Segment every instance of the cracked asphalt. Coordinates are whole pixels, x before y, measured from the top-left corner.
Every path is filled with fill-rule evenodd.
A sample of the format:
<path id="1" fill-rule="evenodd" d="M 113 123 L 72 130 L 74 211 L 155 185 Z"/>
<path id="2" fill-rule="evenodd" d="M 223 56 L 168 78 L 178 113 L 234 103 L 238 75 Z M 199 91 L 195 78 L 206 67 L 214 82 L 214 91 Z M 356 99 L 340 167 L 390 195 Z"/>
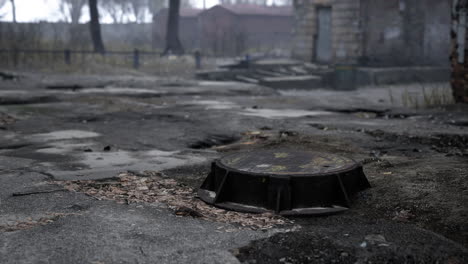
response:
<path id="1" fill-rule="evenodd" d="M 420 85 L 368 87 L 351 92 L 323 90 L 301 91 L 281 91 L 259 86 L 230 82 L 214 82 L 146 76 L 51 75 L 35 73 L 20 73 L 15 81 L 0 80 L 0 263 L 340 263 L 468 263 L 468 105 L 454 105 L 427 107 L 406 107 L 396 99 L 408 94 L 423 99 Z M 154 171 L 196 190 L 209 171 L 211 161 L 229 152 L 259 148 L 281 148 L 285 147 L 335 153 L 361 161 L 372 187 L 356 196 L 352 208 L 343 214 L 314 218 L 290 218 L 295 223 L 264 230 L 197 218 L 177 216 L 165 203 L 121 203 L 67 190 L 60 185 L 61 181 L 105 180 L 113 179 L 121 172 Z M 447 84 L 434 84 L 430 87 L 447 87 Z"/>

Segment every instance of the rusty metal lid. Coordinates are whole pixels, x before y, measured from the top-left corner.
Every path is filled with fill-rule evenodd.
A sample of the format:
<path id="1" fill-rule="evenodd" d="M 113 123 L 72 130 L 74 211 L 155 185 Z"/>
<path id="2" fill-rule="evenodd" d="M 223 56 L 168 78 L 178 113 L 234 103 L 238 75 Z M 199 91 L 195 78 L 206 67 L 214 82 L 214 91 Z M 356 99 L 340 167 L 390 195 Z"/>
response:
<path id="1" fill-rule="evenodd" d="M 245 212 L 262 213 L 271 211 L 283 215 L 316 215 L 336 213 L 347 210 L 351 204 L 350 198 L 356 193 L 370 187 L 360 164 L 351 159 L 335 155 L 308 151 L 282 149 L 284 150 L 259 150 L 248 152 L 241 152 L 229 155 L 213 162 L 211 171 L 199 190 L 199 197 L 206 202 L 222 208 Z"/>

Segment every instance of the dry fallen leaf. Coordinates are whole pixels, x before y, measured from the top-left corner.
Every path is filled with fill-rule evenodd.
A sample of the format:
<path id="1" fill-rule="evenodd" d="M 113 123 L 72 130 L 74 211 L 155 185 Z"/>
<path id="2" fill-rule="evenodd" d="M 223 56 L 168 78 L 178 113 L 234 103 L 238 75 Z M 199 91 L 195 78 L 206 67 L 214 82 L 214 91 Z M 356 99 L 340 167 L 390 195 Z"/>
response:
<path id="1" fill-rule="evenodd" d="M 60 182 L 67 189 L 71 191 L 82 192 L 99 200 L 104 199 L 114 200 L 120 203 L 127 203 L 127 204 L 140 202 L 151 203 L 162 203 L 174 211 L 177 216 L 184 216 L 199 217 L 205 219 L 218 222 L 229 223 L 252 229 L 267 229 L 287 224 L 291 224 L 292 221 L 270 213 L 260 214 L 250 214 L 224 210 L 209 205 L 196 198 L 195 190 L 179 183 L 173 179 L 164 179 L 158 172 L 144 172 L 143 176 L 127 172 L 119 175 L 118 180 L 106 182 L 86 181 L 66 181 Z"/>

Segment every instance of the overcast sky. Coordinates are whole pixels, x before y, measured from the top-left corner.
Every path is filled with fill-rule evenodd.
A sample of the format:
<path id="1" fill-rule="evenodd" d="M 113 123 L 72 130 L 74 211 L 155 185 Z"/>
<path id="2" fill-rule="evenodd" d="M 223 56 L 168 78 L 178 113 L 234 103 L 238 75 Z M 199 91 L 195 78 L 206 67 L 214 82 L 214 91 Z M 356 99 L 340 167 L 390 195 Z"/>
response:
<path id="1" fill-rule="evenodd" d="M 60 14 L 59 7 L 59 0 L 16 0 L 17 12 L 17 22 L 34 22 L 47 20 L 48 21 L 54 21 L 63 20 L 63 16 Z M 9 1 L 0 10 L 0 20 L 5 21 L 12 21 L 11 8 Z M 216 4 L 217 4 L 218 0 L 205 0 L 208 8 Z M 104 16 L 102 19 L 102 23 L 110 23 L 113 21 L 108 17 Z M 196 0 L 198 1 L 193 1 L 198 7 L 203 8 L 203 0 Z M 82 18 L 83 22 L 90 20 L 86 10 Z"/>

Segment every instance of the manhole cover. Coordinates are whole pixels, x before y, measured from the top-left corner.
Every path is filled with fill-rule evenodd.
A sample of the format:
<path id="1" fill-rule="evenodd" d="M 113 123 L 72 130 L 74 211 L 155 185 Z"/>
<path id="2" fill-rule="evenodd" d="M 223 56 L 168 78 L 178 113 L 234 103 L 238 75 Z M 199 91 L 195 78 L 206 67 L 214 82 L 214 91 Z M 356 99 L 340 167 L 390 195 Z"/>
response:
<path id="1" fill-rule="evenodd" d="M 315 215 L 336 213 L 347 210 L 350 205 L 350 198 L 354 194 L 371 186 L 365 176 L 361 165 L 350 159 L 336 155 L 294 150 L 260 150 L 256 151 L 239 153 L 226 156 L 213 162 L 211 172 L 198 191 L 199 197 L 204 201 L 219 207 L 238 211 L 260 213 L 272 211 L 282 215 Z"/>

